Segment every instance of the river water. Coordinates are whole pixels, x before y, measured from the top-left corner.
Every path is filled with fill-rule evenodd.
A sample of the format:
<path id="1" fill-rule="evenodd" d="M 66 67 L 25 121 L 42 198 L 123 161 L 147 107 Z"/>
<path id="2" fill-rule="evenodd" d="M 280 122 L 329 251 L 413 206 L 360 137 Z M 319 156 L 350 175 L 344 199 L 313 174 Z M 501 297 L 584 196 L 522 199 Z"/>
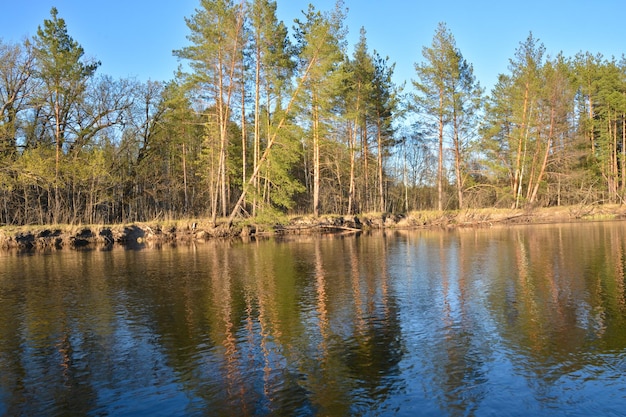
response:
<path id="1" fill-rule="evenodd" d="M 390 231 L 357 236 L 313 236 L 245 242 L 212 241 L 195 246 L 31 253 L 0 253 L 0 416 L 312 416 L 553 416 L 626 415 L 626 221 L 579 224 L 502 227 L 447 231 Z"/>

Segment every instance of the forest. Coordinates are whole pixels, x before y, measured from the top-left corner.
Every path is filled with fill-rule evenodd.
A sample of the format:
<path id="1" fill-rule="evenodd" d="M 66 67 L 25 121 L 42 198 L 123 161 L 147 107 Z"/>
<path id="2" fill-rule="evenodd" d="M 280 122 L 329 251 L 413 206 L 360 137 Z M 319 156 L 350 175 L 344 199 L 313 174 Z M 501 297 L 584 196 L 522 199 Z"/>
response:
<path id="1" fill-rule="evenodd" d="M 484 91 L 445 23 L 440 24 L 416 61 L 414 78 L 401 87 L 393 82 L 394 65 L 389 58 L 368 48 L 366 28 L 361 29 L 358 43 L 348 48 L 345 25 L 346 9 L 341 0 L 328 12 L 309 6 L 290 28 L 277 18 L 275 0 L 201 0 L 194 14 L 186 19 L 189 44 L 173 52 L 184 65 L 167 81 L 116 79 L 98 72 L 100 62 L 90 59 L 54 7 L 32 37 L 20 41 L 0 40 L 0 224 L 112 224 L 162 219 L 209 218 L 213 224 L 243 217 L 269 222 L 290 215 L 401 213 L 423 210 L 457 210 L 488 207 L 524 208 L 582 204 L 621 203 L 626 193 L 626 59 L 580 51 L 576 56 L 547 55 L 545 46 L 530 33 L 512 53 L 508 68 L 490 92 Z"/>

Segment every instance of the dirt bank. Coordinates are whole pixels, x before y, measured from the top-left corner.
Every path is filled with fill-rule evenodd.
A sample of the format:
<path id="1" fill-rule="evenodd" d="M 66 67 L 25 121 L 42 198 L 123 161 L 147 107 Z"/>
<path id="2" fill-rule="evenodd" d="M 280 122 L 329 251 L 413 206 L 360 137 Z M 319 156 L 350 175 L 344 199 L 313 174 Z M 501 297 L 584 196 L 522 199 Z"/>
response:
<path id="1" fill-rule="evenodd" d="M 231 227 L 219 226 L 215 227 L 207 222 L 199 221 L 153 222 L 127 225 L 55 226 L 28 226 L 16 227 L 8 226 L 0 227 L 0 248 L 29 250 L 70 248 L 79 249 L 94 246 L 109 246 L 118 245 L 135 246 L 147 243 L 186 243 L 217 238 L 228 238 L 311 233 L 357 233 L 361 231 L 386 228 L 393 229 L 441 228 L 446 229 L 462 227 L 489 227 L 499 224 L 530 224 L 579 221 L 619 220 L 626 219 L 626 206 L 618 205 L 593 205 L 525 210 L 483 209 L 443 212 L 430 211 L 414 212 L 405 215 L 381 214 L 372 214 L 353 216 L 294 217 L 284 223 L 274 224 L 254 224 L 248 221 L 238 223 Z"/>

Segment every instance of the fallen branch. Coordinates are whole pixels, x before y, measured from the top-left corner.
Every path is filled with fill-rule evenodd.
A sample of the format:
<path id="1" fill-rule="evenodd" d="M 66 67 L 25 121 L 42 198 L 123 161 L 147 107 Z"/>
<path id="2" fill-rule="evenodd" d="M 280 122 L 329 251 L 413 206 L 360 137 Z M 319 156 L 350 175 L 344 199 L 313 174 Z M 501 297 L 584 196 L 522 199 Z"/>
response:
<path id="1" fill-rule="evenodd" d="M 335 229 L 348 231 L 353 232 L 360 232 L 363 230 L 361 229 L 344 226 L 332 225 L 319 225 L 320 228 L 327 229 Z"/>

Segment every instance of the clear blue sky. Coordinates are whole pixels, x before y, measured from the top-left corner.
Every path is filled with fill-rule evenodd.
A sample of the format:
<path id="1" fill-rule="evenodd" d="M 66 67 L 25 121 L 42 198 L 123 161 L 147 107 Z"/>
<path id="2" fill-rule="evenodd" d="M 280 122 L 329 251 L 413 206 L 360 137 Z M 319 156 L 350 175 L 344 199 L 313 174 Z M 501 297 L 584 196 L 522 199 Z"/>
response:
<path id="1" fill-rule="evenodd" d="M 474 65 L 476 76 L 484 87 L 491 88 L 500 73 L 506 73 L 509 59 L 513 56 L 515 48 L 532 32 L 546 47 L 548 54 L 555 55 L 562 50 L 567 57 L 583 50 L 602 54 L 608 58 L 626 53 L 626 26 L 623 22 L 623 0 L 570 1 L 540 0 L 510 1 L 466 0 L 344 0 L 349 10 L 347 21 L 351 46 L 358 37 L 361 25 L 367 29 L 369 47 L 396 63 L 395 79 L 397 83 L 414 78 L 414 63 L 421 60 L 421 48 L 430 44 L 438 22 L 446 22 L 465 58 Z M 142 80 L 170 80 L 178 64 L 171 51 L 185 45 L 188 32 L 184 21 L 199 5 L 199 0 L 111 0 L 104 2 L 81 0 L 34 0 L 22 1 L 0 0 L 0 37 L 5 41 L 17 41 L 28 35 L 35 35 L 38 27 L 49 15 L 52 6 L 57 7 L 60 17 L 65 19 L 70 35 L 84 47 L 86 54 L 101 61 L 102 65 L 99 71 L 117 77 L 136 77 Z M 335 0 L 278 0 L 278 16 L 291 28 L 296 17 L 312 3 L 320 10 L 332 10 Z"/>

